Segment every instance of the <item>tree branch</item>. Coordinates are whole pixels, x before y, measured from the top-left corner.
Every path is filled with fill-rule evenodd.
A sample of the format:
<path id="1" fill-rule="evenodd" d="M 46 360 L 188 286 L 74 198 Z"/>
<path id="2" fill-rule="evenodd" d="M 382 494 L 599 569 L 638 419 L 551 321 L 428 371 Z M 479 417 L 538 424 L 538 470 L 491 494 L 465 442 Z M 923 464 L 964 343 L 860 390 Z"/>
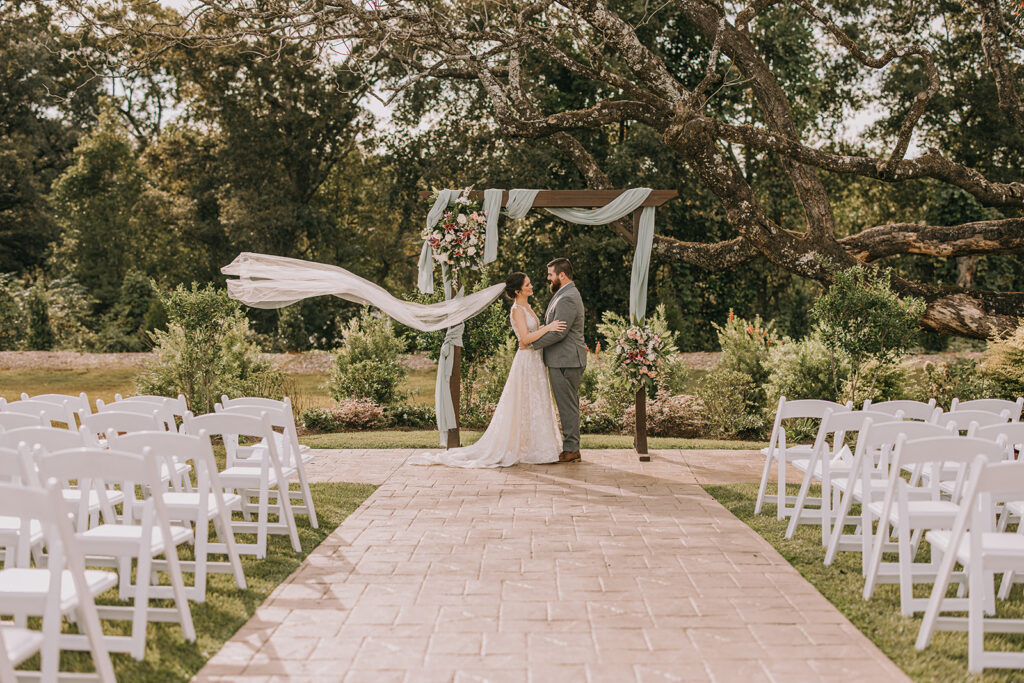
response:
<path id="1" fill-rule="evenodd" d="M 1001 183 L 989 181 L 980 172 L 949 160 L 932 151 L 918 158 L 900 161 L 890 168 L 882 160 L 864 156 L 842 155 L 809 147 L 787 137 L 751 125 L 736 125 L 713 119 L 702 119 L 699 124 L 707 127 L 720 139 L 766 151 L 773 151 L 798 160 L 806 164 L 837 173 L 850 174 L 892 182 L 924 178 L 933 178 L 956 186 L 968 192 L 983 204 L 989 206 L 1024 207 L 1024 183 Z"/>
<path id="2" fill-rule="evenodd" d="M 876 226 L 840 240 L 840 244 L 859 260 L 869 262 L 897 254 L 917 254 L 948 258 L 978 254 L 986 254 L 1024 252 L 1024 217 L 972 222 L 953 226 L 937 226 L 903 223 Z"/>

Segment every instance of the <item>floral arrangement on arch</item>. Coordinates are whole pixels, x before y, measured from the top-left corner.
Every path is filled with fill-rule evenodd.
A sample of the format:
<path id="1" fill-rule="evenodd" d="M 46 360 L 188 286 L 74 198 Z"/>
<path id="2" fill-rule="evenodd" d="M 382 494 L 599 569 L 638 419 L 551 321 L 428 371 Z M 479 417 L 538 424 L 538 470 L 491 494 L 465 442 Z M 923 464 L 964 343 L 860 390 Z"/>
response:
<path id="1" fill-rule="evenodd" d="M 598 324 L 598 332 L 602 334 L 608 342 L 608 351 L 613 354 L 615 365 L 621 368 L 632 385 L 638 389 L 644 387 L 650 390 L 660 386 L 663 378 L 662 361 L 676 352 L 674 333 L 668 327 L 665 317 L 664 305 L 659 305 L 653 314 L 641 323 L 630 323 L 617 314 L 606 310 L 602 317 L 602 322 Z"/>
<path id="2" fill-rule="evenodd" d="M 616 341 L 616 360 L 626 372 L 632 384 L 636 386 L 651 386 L 657 381 L 664 345 L 662 337 L 652 330 L 651 326 L 645 322 L 628 326 Z"/>
<path id="3" fill-rule="evenodd" d="M 466 188 L 450 203 L 435 226 L 424 230 L 422 236 L 430 245 L 433 257 L 437 262 L 451 269 L 453 282 L 460 282 L 459 271 L 480 270 L 483 266 L 484 243 L 487 215 L 481 208 L 480 203 L 470 197 L 471 188 Z M 431 202 L 436 201 L 437 193 L 435 189 Z"/>

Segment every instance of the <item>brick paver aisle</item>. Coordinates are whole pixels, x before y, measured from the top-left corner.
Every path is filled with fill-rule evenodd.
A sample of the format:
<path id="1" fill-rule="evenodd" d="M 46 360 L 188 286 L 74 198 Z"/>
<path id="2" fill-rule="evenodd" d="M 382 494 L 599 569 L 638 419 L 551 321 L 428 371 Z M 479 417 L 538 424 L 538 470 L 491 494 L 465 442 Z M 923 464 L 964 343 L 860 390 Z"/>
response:
<path id="1" fill-rule="evenodd" d="M 201 671 L 198 680 L 424 681 L 528 681 L 532 682 L 727 681 L 907 680 L 902 673 L 763 540 L 704 492 L 700 483 L 756 480 L 760 470 L 757 455 L 726 451 L 662 451 L 646 464 L 627 451 L 588 451 L 581 464 L 471 470 L 403 465 L 410 451 L 334 451 L 317 459 L 316 474 L 321 479 L 382 483 L 381 487 L 322 544 Z"/>

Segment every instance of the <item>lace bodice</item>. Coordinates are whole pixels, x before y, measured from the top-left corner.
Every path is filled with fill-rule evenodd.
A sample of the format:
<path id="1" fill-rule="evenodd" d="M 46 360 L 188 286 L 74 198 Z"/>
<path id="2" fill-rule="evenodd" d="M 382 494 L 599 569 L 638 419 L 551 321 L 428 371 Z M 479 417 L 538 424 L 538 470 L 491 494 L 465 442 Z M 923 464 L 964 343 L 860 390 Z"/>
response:
<path id="1" fill-rule="evenodd" d="M 519 334 L 513 321 L 513 311 L 517 308 L 524 311 L 527 328 L 528 332 L 533 332 L 540 328 L 539 320 L 535 312 L 529 306 L 522 306 L 516 303 L 513 303 L 510 312 L 510 323 L 517 338 L 519 338 Z"/>

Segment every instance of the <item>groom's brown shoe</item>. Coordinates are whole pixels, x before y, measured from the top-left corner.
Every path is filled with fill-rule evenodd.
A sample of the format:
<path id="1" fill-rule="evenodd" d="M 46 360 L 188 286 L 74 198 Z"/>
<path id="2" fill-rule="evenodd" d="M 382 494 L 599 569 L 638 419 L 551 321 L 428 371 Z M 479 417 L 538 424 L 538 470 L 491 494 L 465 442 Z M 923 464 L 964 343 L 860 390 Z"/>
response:
<path id="1" fill-rule="evenodd" d="M 559 462 L 564 463 L 575 462 L 581 460 L 581 454 L 578 450 L 576 451 L 564 451 L 560 453 L 559 458 Z"/>

